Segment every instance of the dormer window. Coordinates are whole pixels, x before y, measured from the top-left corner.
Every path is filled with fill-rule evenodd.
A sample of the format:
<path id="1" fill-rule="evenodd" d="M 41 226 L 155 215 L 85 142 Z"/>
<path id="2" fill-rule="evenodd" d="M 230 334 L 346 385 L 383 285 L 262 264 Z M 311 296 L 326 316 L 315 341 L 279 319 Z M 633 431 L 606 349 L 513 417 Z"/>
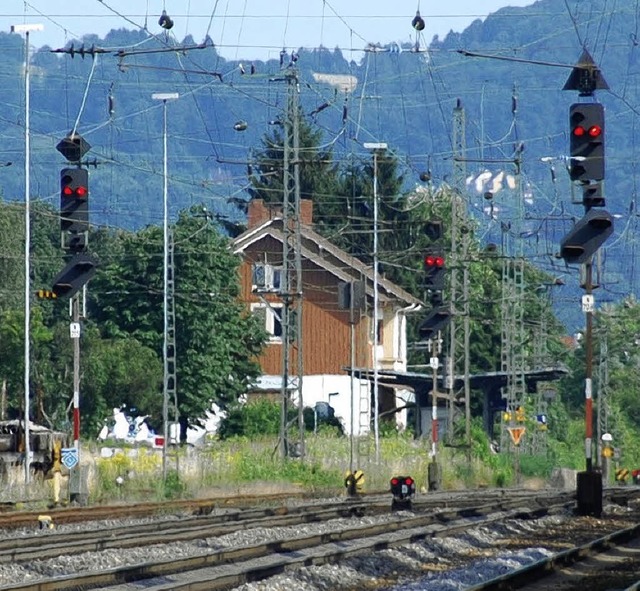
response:
<path id="1" fill-rule="evenodd" d="M 280 292 L 281 282 L 282 267 L 272 265 L 265 263 L 254 263 L 252 269 L 252 291 L 261 293 L 268 292 Z"/>

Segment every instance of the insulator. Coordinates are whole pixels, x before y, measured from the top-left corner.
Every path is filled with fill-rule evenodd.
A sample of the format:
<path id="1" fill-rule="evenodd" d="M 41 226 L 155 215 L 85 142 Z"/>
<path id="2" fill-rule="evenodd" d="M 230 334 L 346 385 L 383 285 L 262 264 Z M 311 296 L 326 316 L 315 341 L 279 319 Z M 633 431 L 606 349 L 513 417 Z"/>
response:
<path id="1" fill-rule="evenodd" d="M 419 10 L 416 13 L 416 15 L 412 21 L 412 26 L 416 31 L 420 31 L 424 30 L 425 26 L 425 23 L 421 16 Z"/>

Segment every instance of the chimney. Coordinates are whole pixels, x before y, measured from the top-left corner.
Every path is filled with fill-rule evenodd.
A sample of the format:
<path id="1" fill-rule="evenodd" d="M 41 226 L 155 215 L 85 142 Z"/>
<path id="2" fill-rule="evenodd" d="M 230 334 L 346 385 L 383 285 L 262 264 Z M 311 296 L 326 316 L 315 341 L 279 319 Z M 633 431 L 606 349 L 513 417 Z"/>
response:
<path id="1" fill-rule="evenodd" d="M 310 226 L 312 225 L 313 211 L 313 201 L 310 199 L 300 199 L 300 223 L 304 225 Z"/>
<path id="2" fill-rule="evenodd" d="M 248 204 L 248 215 L 247 226 L 249 230 L 260 225 L 276 216 L 277 212 L 274 208 L 265 204 L 263 199 L 251 199 Z"/>
<path id="3" fill-rule="evenodd" d="M 276 217 L 282 217 L 282 205 L 266 204 L 263 199 L 250 199 L 248 206 L 248 218 L 247 225 L 248 229 L 256 227 Z M 313 201 L 309 199 L 301 199 L 300 204 L 300 223 L 311 227 L 313 214 Z"/>

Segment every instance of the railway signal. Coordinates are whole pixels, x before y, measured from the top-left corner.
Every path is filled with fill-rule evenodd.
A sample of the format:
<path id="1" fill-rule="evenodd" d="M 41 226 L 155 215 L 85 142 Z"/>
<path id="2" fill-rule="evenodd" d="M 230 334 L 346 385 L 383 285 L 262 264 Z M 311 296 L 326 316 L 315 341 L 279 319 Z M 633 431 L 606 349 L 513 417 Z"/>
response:
<path id="1" fill-rule="evenodd" d="M 419 327 L 419 333 L 421 338 L 426 339 L 432 339 L 437 333 L 445 328 L 451 319 L 451 311 L 446 306 L 438 306 L 432 310 L 422 322 Z"/>
<path id="2" fill-rule="evenodd" d="M 560 246 L 560 255 L 569 264 L 579 264 L 587 262 L 613 232 L 613 216 L 603 209 L 591 209 L 575 224 L 573 228 L 562 240 Z"/>
<path id="3" fill-rule="evenodd" d="M 74 256 L 57 276 L 54 278 L 52 290 L 56 297 L 63 298 L 70 298 L 78 292 L 95 274 L 97 265 L 94 259 L 84 253 L 79 253 Z"/>
<path id="4" fill-rule="evenodd" d="M 63 248 L 75 252 L 85 250 L 87 245 L 87 235 L 89 227 L 89 199 L 88 170 L 81 168 L 66 168 L 61 170 L 60 177 L 60 216 Z"/>
<path id="5" fill-rule="evenodd" d="M 602 104 L 592 103 L 577 103 L 570 106 L 570 178 L 575 181 L 599 181 L 604 179 L 605 173 L 604 145 L 605 133 L 604 108 Z"/>
<path id="6" fill-rule="evenodd" d="M 393 496 L 392 509 L 401 509 L 410 508 L 412 499 L 415 494 L 416 488 L 415 480 L 410 476 L 393 476 L 390 481 L 390 491 Z"/>
<path id="7" fill-rule="evenodd" d="M 437 254 L 427 254 L 424 258 L 424 265 L 426 277 L 426 287 L 433 291 L 441 291 L 444 287 L 445 265 L 445 261 L 444 256 Z"/>

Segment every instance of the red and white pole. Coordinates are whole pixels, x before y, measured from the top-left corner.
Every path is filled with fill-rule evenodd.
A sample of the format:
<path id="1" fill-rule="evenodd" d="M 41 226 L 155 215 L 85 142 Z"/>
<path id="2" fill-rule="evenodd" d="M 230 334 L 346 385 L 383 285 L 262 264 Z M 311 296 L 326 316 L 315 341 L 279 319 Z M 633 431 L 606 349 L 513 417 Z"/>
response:
<path id="1" fill-rule="evenodd" d="M 72 300 L 72 316 L 71 337 L 73 341 L 73 433 L 74 447 L 76 448 L 79 460 L 80 446 L 80 410 L 79 403 L 80 381 L 80 313 L 79 307 L 80 301 L 80 294 L 76 294 Z"/>

